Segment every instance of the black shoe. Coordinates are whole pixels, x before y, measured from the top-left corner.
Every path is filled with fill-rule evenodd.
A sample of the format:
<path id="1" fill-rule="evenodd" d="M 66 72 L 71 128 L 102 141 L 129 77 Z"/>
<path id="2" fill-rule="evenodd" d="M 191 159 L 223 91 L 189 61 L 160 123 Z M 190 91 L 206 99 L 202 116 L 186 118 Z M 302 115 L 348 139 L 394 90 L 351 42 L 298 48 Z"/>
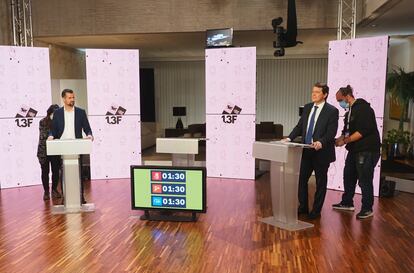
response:
<path id="1" fill-rule="evenodd" d="M 298 215 L 304 214 L 308 214 L 308 212 L 309 214 L 308 209 L 298 208 L 298 212 L 297 210 Z"/>
<path id="2" fill-rule="evenodd" d="M 50 193 L 49 192 L 45 192 L 43 196 L 43 200 L 46 201 L 50 200 Z"/>
<path id="3" fill-rule="evenodd" d="M 307 219 L 312 220 L 320 218 L 321 214 L 320 213 L 312 212 L 314 211 L 310 212 L 308 216 L 307 215 Z"/>
<path id="4" fill-rule="evenodd" d="M 373 211 L 371 210 L 361 210 L 356 216 L 357 219 L 365 219 L 373 216 Z"/>
<path id="5" fill-rule="evenodd" d="M 82 198 L 81 204 L 86 204 L 87 202 L 85 198 Z"/>
<path id="6" fill-rule="evenodd" d="M 345 205 L 341 203 L 337 203 L 339 204 L 333 204 L 332 207 L 333 209 L 340 210 L 350 211 L 354 211 L 355 209 L 353 205 Z"/>
<path id="7" fill-rule="evenodd" d="M 56 190 L 52 190 L 52 198 L 57 199 L 58 198 L 62 198 L 62 195 Z"/>

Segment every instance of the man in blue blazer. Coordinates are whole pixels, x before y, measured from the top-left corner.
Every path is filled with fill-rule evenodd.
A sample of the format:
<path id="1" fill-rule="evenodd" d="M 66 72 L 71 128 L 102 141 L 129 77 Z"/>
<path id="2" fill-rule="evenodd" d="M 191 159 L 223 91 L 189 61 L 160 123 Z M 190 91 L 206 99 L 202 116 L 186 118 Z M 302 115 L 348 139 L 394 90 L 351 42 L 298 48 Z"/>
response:
<path id="1" fill-rule="evenodd" d="M 61 94 L 64 106 L 58 109 L 53 113 L 52 128 L 49 133 L 48 140 L 59 139 L 68 139 L 83 138 L 82 131 L 84 132 L 87 138 L 93 139 L 92 131 L 86 114 L 85 110 L 74 106 L 75 104 L 75 95 L 73 90 L 68 89 L 64 89 Z M 83 183 L 81 183 L 82 203 L 86 203 L 83 194 Z"/>
<path id="2" fill-rule="evenodd" d="M 308 219 L 315 219 L 319 217 L 324 201 L 327 189 L 327 174 L 330 163 L 336 160 L 335 151 L 335 138 L 338 127 L 339 110 L 325 101 L 329 93 L 329 88 L 326 84 L 316 83 L 312 90 L 312 103 L 306 104 L 304 107 L 301 118 L 288 137 L 285 141 L 293 141 L 297 136 L 302 136 L 302 143 L 312 145 L 314 149 L 304 149 L 302 155 L 299 179 L 299 189 L 298 191 L 299 203 L 298 214 L 308 214 Z M 308 205 L 308 181 L 314 170 L 316 181 L 316 190 L 312 209 L 309 214 Z"/>

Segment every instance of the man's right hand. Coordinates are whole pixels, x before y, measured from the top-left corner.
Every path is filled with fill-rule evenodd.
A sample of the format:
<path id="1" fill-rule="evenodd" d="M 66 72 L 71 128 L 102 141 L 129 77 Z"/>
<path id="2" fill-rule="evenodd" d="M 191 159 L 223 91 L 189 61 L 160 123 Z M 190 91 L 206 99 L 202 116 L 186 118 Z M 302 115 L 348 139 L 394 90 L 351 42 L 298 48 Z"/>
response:
<path id="1" fill-rule="evenodd" d="M 335 146 L 337 147 L 341 147 L 345 145 L 345 143 L 343 139 L 344 138 L 339 138 L 335 140 Z"/>
<path id="2" fill-rule="evenodd" d="M 49 140 L 53 140 L 55 138 L 52 136 L 50 136 L 46 139 Z"/>
<path id="3" fill-rule="evenodd" d="M 289 138 L 285 138 L 280 141 L 282 142 L 289 142 L 292 140 Z"/>

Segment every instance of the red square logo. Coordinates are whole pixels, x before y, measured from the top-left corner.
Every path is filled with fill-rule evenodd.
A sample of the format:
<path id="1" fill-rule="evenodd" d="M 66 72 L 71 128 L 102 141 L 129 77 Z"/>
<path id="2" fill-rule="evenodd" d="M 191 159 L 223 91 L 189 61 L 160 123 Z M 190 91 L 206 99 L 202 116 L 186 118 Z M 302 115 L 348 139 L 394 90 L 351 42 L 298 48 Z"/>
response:
<path id="1" fill-rule="evenodd" d="M 157 194 L 161 194 L 162 192 L 162 185 L 160 184 L 152 184 L 152 193 Z"/>
<path id="2" fill-rule="evenodd" d="M 152 172 L 151 173 L 151 180 L 154 181 L 161 181 L 162 179 L 162 177 L 161 172 L 158 172 L 154 171 Z"/>

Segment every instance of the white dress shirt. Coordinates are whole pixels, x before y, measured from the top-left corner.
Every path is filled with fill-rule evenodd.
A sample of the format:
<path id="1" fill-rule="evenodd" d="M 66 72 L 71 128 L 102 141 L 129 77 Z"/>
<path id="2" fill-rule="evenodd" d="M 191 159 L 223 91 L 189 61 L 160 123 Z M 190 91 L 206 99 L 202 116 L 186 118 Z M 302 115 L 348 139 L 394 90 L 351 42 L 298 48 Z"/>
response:
<path id="1" fill-rule="evenodd" d="M 61 137 L 61 139 L 75 139 L 75 119 L 74 115 L 75 113 L 74 109 L 71 111 L 66 111 L 66 108 L 64 111 L 64 125 L 65 123 L 64 131 Z"/>

